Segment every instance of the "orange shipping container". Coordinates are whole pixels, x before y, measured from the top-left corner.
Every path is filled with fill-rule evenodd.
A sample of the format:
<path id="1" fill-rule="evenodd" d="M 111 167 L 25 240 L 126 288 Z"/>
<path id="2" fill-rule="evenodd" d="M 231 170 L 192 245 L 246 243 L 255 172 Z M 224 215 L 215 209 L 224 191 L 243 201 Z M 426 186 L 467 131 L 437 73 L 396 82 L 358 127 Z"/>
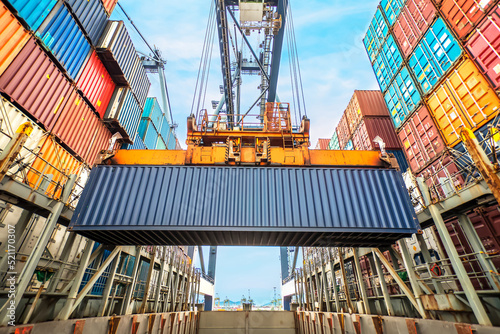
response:
<path id="1" fill-rule="evenodd" d="M 464 126 L 474 131 L 495 117 L 500 106 L 500 100 L 494 90 L 489 86 L 488 82 L 471 60 L 465 59 L 456 67 L 428 98 L 427 102 L 431 113 L 447 145 L 452 147 L 460 142 L 460 131 Z"/>
<path id="2" fill-rule="evenodd" d="M 65 150 L 56 142 L 52 136 L 42 138 L 43 144 L 36 158 L 31 165 L 27 174 L 27 178 L 29 186 L 35 189 L 39 189 L 41 187 L 45 188 L 44 193 L 48 196 L 55 199 L 59 199 L 61 195 L 63 186 L 67 181 L 67 177 L 71 174 L 79 175 L 82 168 L 82 163 Z"/>
<path id="3" fill-rule="evenodd" d="M 21 24 L 12 13 L 8 10 L 6 6 L 0 3 L 0 75 L 2 74 L 28 41 L 30 36 L 28 32 Z"/>

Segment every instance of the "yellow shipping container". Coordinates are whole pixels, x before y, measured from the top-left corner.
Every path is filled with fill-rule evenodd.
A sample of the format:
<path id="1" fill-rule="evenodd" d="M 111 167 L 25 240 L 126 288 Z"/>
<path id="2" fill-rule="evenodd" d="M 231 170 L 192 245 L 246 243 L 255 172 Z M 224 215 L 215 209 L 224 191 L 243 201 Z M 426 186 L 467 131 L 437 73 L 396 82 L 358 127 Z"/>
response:
<path id="1" fill-rule="evenodd" d="M 470 59 L 465 59 L 460 63 L 434 91 L 427 99 L 427 103 L 430 111 L 448 147 L 452 147 L 460 142 L 460 131 L 464 127 L 468 128 L 474 131 L 481 127 L 496 116 L 500 106 L 500 100 L 498 96 L 490 86 L 488 82 Z"/>
<path id="2" fill-rule="evenodd" d="M 55 199 L 59 199 L 61 195 L 62 189 L 67 180 L 67 176 L 71 174 L 79 175 L 84 165 L 74 157 L 55 141 L 53 137 L 49 136 L 43 139 L 44 142 L 36 158 L 31 165 L 27 175 L 28 184 L 33 188 L 38 189 L 41 187 L 46 188 L 44 192 L 47 196 Z"/>
<path id="3" fill-rule="evenodd" d="M 30 35 L 29 33 L 9 10 L 6 6 L 0 3 L 0 75 L 2 74 L 22 49 L 29 39 Z"/>

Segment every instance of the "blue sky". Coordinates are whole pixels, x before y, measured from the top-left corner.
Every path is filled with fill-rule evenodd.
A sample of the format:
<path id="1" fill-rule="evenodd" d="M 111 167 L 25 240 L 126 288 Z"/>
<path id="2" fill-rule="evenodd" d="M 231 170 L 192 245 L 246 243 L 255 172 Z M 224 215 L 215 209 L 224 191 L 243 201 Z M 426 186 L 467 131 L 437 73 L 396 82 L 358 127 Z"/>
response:
<path id="1" fill-rule="evenodd" d="M 291 0 L 291 4 L 308 117 L 311 121 L 312 147 L 316 144 L 318 138 L 330 138 L 355 89 L 379 89 L 362 43 L 363 38 L 379 1 L 311 0 L 303 1 Z M 186 119 L 190 112 L 211 0 L 150 0 L 144 1 L 120 0 L 121 4 L 150 44 L 158 46 L 167 62 L 166 74 L 174 120 L 178 123 L 177 134 L 181 144 L 185 148 L 186 128 Z M 220 247 L 218 252 L 216 289 L 221 299 L 226 298 L 237 301 L 250 289 L 253 298 L 259 303 L 266 303 L 273 297 L 273 286 L 280 287 L 279 249 L 264 247 Z M 217 47 L 215 47 L 207 93 L 207 102 L 220 99 L 219 86 L 222 82 Z M 288 55 L 285 46 L 278 86 L 278 94 L 282 102 L 291 102 Z M 136 32 L 130 30 L 137 49 L 145 53 L 150 53 Z M 149 96 L 159 96 L 159 83 L 156 77 L 151 76 L 152 85 Z M 126 19 L 117 7 L 111 19 Z M 255 85 L 252 79 L 245 79 L 249 86 Z M 251 96 L 257 96 L 254 89 Z"/>

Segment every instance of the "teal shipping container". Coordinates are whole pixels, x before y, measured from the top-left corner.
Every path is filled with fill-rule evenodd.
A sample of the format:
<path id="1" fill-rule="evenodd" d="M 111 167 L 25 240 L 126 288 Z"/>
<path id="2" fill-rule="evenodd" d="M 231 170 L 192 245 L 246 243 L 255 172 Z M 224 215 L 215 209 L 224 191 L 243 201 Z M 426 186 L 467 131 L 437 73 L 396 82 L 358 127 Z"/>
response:
<path id="1" fill-rule="evenodd" d="M 370 59 L 372 63 L 374 62 L 376 57 L 379 52 L 386 37 L 388 33 L 388 27 L 384 18 L 382 12 L 380 8 L 378 8 L 372 20 L 368 30 L 365 37 L 363 41 L 367 52 Z"/>
<path id="2" fill-rule="evenodd" d="M 340 150 L 340 147 L 337 133 L 335 130 L 330 141 L 328 147 L 329 150 Z"/>
<path id="3" fill-rule="evenodd" d="M 46 18 L 57 3 L 57 0 L 9 0 L 8 2 L 12 5 L 17 12 L 16 14 L 27 23 L 30 28 L 34 31 L 36 31 Z"/>
<path id="4" fill-rule="evenodd" d="M 395 23 L 404 5 L 405 1 L 406 0 L 382 0 L 380 4 L 380 5 L 389 24 L 391 26 Z"/>
<path id="5" fill-rule="evenodd" d="M 65 69 L 71 78 L 76 81 L 83 67 L 90 56 L 91 52 L 91 46 L 86 39 L 84 34 L 68 10 L 65 6 L 61 6 L 50 20 L 45 27 L 42 27 L 39 32 L 41 40 L 51 51 Z"/>
<path id="6" fill-rule="evenodd" d="M 346 145 L 345 144 L 344 150 L 354 150 L 354 148 L 352 140 L 349 140 Z"/>
<path id="7" fill-rule="evenodd" d="M 154 125 L 149 118 L 142 118 L 139 125 L 138 133 L 140 137 L 143 141 L 147 149 L 155 149 L 156 147 L 157 141 L 159 134 L 157 130 Z"/>
<path id="8" fill-rule="evenodd" d="M 158 98 L 152 97 L 148 97 L 146 100 L 144 107 L 144 110 L 142 114 L 142 119 L 149 118 L 152 122 L 156 128 L 161 130 L 162 124 L 165 118 L 157 99 Z"/>
<path id="9" fill-rule="evenodd" d="M 382 92 L 385 92 L 394 77 L 401 67 L 402 66 L 403 58 L 395 41 L 391 33 L 384 43 L 382 47 L 380 52 L 373 63 L 373 67 L 377 81 L 378 81 Z"/>
<path id="10" fill-rule="evenodd" d="M 159 135 L 157 141 L 156 145 L 156 149 L 160 150 L 164 150 L 167 149 L 166 145 L 162 137 L 160 136 Z"/>
<path id="11" fill-rule="evenodd" d="M 391 117 L 396 128 L 396 129 L 400 127 L 408 116 L 415 110 L 421 99 L 421 96 L 416 88 L 416 86 L 406 66 L 404 66 L 396 76 L 386 93 L 383 95 Z"/>
<path id="12" fill-rule="evenodd" d="M 458 42 L 453 36 L 442 19 L 438 18 L 435 22 L 429 29 L 410 56 L 409 61 L 409 67 L 413 72 L 424 94 L 430 91 L 444 74 L 445 74 L 460 57 L 463 52 Z"/>

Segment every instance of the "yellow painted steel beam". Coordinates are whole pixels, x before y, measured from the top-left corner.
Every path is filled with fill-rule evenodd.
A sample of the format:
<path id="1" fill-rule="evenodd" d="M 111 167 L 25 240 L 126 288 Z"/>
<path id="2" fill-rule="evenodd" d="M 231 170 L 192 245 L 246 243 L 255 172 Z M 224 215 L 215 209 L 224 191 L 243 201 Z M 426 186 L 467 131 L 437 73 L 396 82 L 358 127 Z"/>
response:
<path id="1" fill-rule="evenodd" d="M 324 167 L 391 168 L 391 164 L 380 157 L 380 152 L 376 151 L 358 151 L 310 150 L 306 147 L 302 146 L 297 148 L 290 149 L 278 147 L 270 147 L 270 162 L 259 164 L 263 166 L 313 166 Z M 222 146 L 206 147 L 189 146 L 187 150 L 120 150 L 112 157 L 108 159 L 108 163 L 114 165 L 231 165 L 236 163 L 226 163 L 226 147 Z M 243 147 L 241 153 L 241 164 L 248 165 L 255 165 L 255 148 L 247 147 Z"/>

